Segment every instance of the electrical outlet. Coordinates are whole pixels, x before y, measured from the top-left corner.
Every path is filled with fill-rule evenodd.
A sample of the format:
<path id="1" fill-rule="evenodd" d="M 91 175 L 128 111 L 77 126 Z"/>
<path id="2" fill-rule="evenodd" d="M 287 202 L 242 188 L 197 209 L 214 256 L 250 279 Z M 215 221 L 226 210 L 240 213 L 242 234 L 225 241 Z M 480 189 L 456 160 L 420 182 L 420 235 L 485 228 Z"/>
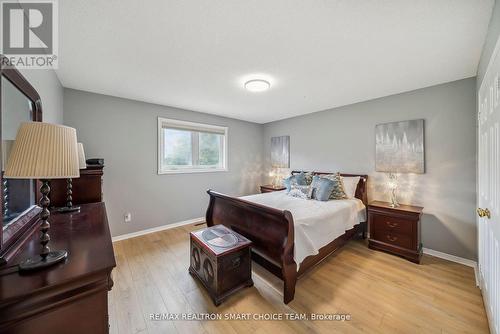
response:
<path id="1" fill-rule="evenodd" d="M 126 213 L 124 216 L 124 222 L 127 223 L 131 222 L 132 219 L 131 214 L 132 213 Z"/>

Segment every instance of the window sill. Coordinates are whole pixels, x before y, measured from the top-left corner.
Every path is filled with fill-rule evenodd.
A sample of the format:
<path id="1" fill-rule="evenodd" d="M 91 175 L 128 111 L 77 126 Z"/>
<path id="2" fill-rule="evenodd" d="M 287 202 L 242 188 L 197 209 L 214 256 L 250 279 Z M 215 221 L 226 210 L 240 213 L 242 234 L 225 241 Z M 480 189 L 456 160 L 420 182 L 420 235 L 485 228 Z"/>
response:
<path id="1" fill-rule="evenodd" d="M 183 174 L 198 173 L 202 173 L 221 172 L 226 172 L 229 170 L 226 168 L 220 168 L 214 169 L 216 168 L 212 169 L 188 169 L 170 170 L 158 171 L 158 175 L 169 174 Z"/>

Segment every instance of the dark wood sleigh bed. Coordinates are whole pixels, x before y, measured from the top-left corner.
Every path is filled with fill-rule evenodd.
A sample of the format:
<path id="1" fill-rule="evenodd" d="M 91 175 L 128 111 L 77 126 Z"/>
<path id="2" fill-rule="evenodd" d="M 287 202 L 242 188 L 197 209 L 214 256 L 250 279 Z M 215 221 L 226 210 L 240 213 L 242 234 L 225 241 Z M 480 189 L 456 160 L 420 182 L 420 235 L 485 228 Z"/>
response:
<path id="1" fill-rule="evenodd" d="M 300 269 L 297 272 L 297 265 L 294 259 L 294 221 L 291 212 L 280 210 L 208 190 L 210 198 L 209 204 L 206 214 L 206 222 L 208 226 L 222 224 L 245 236 L 253 242 L 252 249 L 252 259 L 284 281 L 284 303 L 287 304 L 294 299 L 296 280 L 314 266 L 347 243 L 352 238 L 359 235 L 365 238 L 367 226 L 366 222 L 355 225 L 353 229 L 349 230 L 319 250 L 318 254 L 305 258 L 300 265 Z M 361 176 L 354 196 L 367 205 L 367 175 L 351 174 L 340 174 L 346 177 Z M 315 175 L 332 174 L 326 173 L 314 172 Z"/>

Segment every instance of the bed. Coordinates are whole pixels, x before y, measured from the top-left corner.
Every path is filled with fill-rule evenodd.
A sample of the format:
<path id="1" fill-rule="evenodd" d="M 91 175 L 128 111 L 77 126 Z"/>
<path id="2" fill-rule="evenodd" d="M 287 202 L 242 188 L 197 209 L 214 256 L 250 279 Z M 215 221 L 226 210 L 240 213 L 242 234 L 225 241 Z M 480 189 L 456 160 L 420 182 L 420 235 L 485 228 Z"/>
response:
<path id="1" fill-rule="evenodd" d="M 252 259 L 284 281 L 283 299 L 286 305 L 294 298 L 296 281 L 308 270 L 344 245 L 351 239 L 357 236 L 366 237 L 366 210 L 367 198 L 366 191 L 367 175 L 351 174 L 340 174 L 345 177 L 359 176 L 360 180 L 356 189 L 355 198 L 346 200 L 336 200 L 325 202 L 290 197 L 283 192 L 274 192 L 237 198 L 208 190 L 210 200 L 206 215 L 207 226 L 222 224 L 245 236 L 253 242 L 252 249 Z M 315 176 L 329 173 L 314 172 Z"/>

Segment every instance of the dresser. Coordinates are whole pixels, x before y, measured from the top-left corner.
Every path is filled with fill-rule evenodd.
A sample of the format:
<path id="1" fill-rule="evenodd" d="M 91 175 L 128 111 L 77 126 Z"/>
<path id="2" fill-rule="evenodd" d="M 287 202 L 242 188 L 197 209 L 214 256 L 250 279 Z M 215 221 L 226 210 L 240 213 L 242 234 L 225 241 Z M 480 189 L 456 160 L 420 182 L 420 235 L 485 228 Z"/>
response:
<path id="1" fill-rule="evenodd" d="M 412 262 L 419 263 L 422 254 L 421 233 L 421 226 L 420 222 L 423 208 L 418 206 L 402 205 L 393 209 L 388 202 L 374 201 L 369 204 L 368 209 L 368 218 L 370 234 L 369 244 L 369 248 L 388 252 L 405 258 Z"/>
<path id="2" fill-rule="evenodd" d="M 88 203 L 101 202 L 103 199 L 103 192 L 102 188 L 103 184 L 103 172 L 104 166 L 99 166 L 87 165 L 87 169 L 80 169 L 80 177 L 72 179 L 72 196 L 74 205 L 78 205 Z M 66 206 L 67 200 L 67 179 L 55 179 L 50 182 L 51 191 L 49 195 L 51 202 L 51 206 L 56 207 L 62 207 Z"/>
<path id="3" fill-rule="evenodd" d="M 38 334 L 42 333 L 53 334 L 93 334 L 108 333 L 108 292 L 113 286 L 111 275 L 112 269 L 116 266 L 104 201 L 99 203 L 83 204 L 79 212 L 62 214 L 56 213 L 50 216 L 51 229 L 49 233 L 51 237 L 50 246 L 52 250 L 63 249 L 68 251 L 68 257 L 66 261 L 48 268 L 30 273 L 19 273 L 16 264 L 28 257 L 39 253 L 39 233 L 36 229 L 6 266 L 0 266 L 0 334 Z"/>

